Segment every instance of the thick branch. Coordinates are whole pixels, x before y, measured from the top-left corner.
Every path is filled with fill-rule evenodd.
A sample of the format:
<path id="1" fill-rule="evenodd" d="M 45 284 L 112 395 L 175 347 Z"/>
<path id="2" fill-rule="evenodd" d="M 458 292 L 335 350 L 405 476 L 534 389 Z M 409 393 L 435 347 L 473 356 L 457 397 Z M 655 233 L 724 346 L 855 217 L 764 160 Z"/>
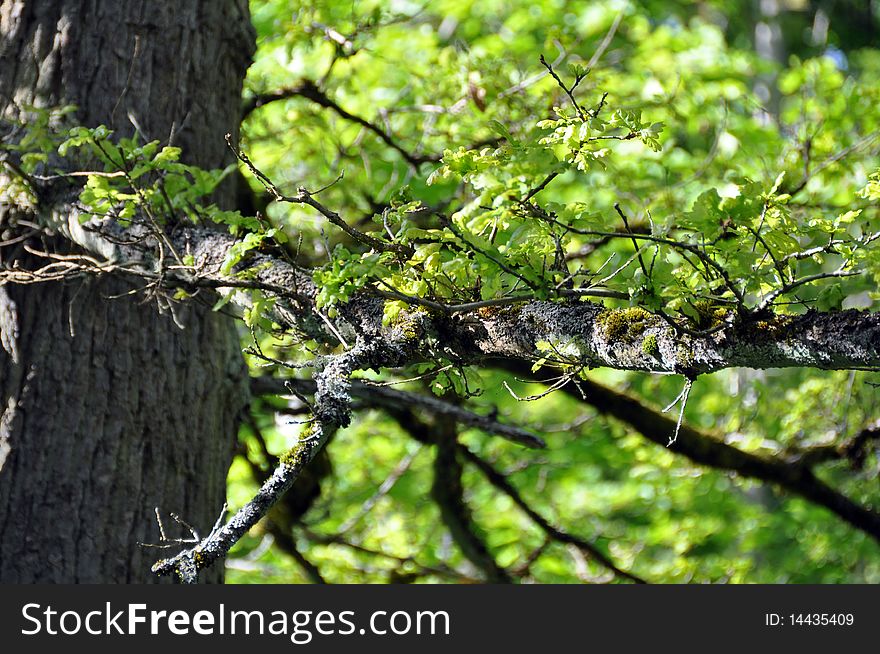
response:
<path id="1" fill-rule="evenodd" d="M 471 513 L 464 499 L 464 490 L 461 477 L 463 470 L 457 455 L 456 436 L 454 429 L 438 436 L 434 464 L 434 477 L 431 490 L 431 496 L 440 509 L 442 519 L 456 543 L 467 558 L 484 572 L 489 583 L 508 583 L 512 581 L 508 572 L 499 565 L 476 530 Z"/>
<path id="2" fill-rule="evenodd" d="M 745 367 L 763 369 L 781 367 L 810 367 L 826 369 L 880 368 L 880 314 L 854 310 L 831 313 L 810 312 L 799 316 L 768 315 L 761 320 L 736 324 L 705 337 L 696 337 L 678 333 L 660 318 L 640 309 L 605 310 L 601 306 L 589 303 L 532 302 L 519 307 L 500 311 L 493 316 L 469 317 L 450 323 L 448 336 L 462 345 L 462 358 L 500 357 L 525 360 L 539 357 L 537 345 L 542 341 L 551 344 L 564 363 L 586 367 L 603 367 L 683 374 L 691 377 L 731 367 Z"/>
<path id="3" fill-rule="evenodd" d="M 161 278 L 166 285 L 188 288 L 205 286 L 233 288 L 238 285 L 262 288 L 268 296 L 278 298 L 271 317 L 284 328 L 295 327 L 315 339 L 334 344 L 341 332 L 346 338 L 364 330 L 384 339 L 400 338 L 400 325 L 414 320 L 421 327 L 411 362 L 437 359 L 433 343 L 442 342 L 444 351 L 465 365 L 497 357 L 530 362 L 543 357 L 578 368 L 607 367 L 694 376 L 732 367 L 763 369 L 781 367 L 810 367 L 826 369 L 880 368 L 880 313 L 851 310 L 831 313 L 808 312 L 794 317 L 767 312 L 753 319 L 733 321 L 721 320 L 705 335 L 682 334 L 662 318 L 639 308 L 608 310 L 600 305 L 582 301 L 527 301 L 505 307 L 480 306 L 450 316 L 415 305 L 402 313 L 392 326 L 382 326 L 380 289 L 367 288 L 338 309 L 342 318 L 331 327 L 313 304 L 317 291 L 309 272 L 270 254 L 250 254 L 233 276 L 220 273 L 228 251 L 235 242 L 234 237 L 200 227 L 181 227 L 173 233 L 172 246 L 183 255 L 192 254 L 196 264 L 190 269 L 156 271 L 157 256 L 141 247 L 120 245 L 120 229 L 111 220 L 97 221 L 80 227 L 77 211 L 71 209 L 69 215 L 52 221 L 73 241 L 110 261 L 122 262 L 129 273 Z M 251 295 L 243 293 L 232 300 L 247 307 Z M 550 344 L 551 352 L 538 348 L 541 343 Z"/>

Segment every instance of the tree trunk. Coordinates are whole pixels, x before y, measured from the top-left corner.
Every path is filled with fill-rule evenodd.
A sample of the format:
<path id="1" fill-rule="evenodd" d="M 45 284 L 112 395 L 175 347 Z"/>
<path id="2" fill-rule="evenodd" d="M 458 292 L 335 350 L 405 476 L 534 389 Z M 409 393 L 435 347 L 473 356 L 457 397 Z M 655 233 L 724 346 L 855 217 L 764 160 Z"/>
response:
<path id="1" fill-rule="evenodd" d="M 238 413 L 247 401 L 246 377 L 233 322 L 197 302 L 163 313 L 125 280 L 108 277 L 0 289 L 0 582 L 156 582 L 149 565 L 166 552 L 138 547 L 138 542 L 156 542 L 159 537 L 153 509 L 175 512 L 198 529 L 207 532 L 217 518 L 225 497 L 225 478 L 235 439 Z M 184 160 L 210 169 L 229 163 L 223 134 L 237 134 L 242 80 L 254 47 L 246 0 L 3 0 L 0 4 L 0 110 L 8 118 L 22 107 L 76 104 L 80 125 L 106 124 L 122 136 L 140 132 L 143 140 L 156 139 L 182 147 Z M 229 206 L 234 188 L 218 191 L 217 203 Z M 4 264 L 16 255 L 21 266 L 34 263 L 6 249 Z M 166 525 L 170 536 L 186 536 L 178 525 Z M 220 582 L 223 570 L 218 566 L 206 579 Z"/>

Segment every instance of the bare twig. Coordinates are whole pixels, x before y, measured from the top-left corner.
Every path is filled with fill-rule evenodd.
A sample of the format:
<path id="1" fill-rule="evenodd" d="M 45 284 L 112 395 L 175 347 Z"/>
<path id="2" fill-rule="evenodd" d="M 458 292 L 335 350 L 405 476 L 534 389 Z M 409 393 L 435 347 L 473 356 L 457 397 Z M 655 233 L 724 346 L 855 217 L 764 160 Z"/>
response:
<path id="1" fill-rule="evenodd" d="M 294 204 L 305 204 L 315 209 L 332 223 L 356 240 L 378 251 L 394 251 L 404 254 L 412 254 L 412 249 L 403 245 L 378 239 L 366 233 L 360 231 L 347 224 L 338 213 L 327 208 L 312 197 L 316 194 L 302 187 L 298 188 L 297 194 L 292 196 L 283 194 L 273 182 L 253 164 L 247 155 L 232 144 L 231 134 L 226 134 L 226 142 L 238 158 L 257 178 L 276 201 Z"/>

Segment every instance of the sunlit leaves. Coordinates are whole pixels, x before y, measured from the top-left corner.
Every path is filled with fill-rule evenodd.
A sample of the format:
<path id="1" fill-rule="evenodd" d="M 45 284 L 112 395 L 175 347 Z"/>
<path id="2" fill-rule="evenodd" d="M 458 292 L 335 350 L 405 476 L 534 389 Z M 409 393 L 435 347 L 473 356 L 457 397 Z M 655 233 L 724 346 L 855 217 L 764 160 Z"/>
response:
<path id="1" fill-rule="evenodd" d="M 755 25 L 736 3 L 712 0 L 695 17 L 692 2 L 518 2 L 441 0 L 419 8 L 405 3 L 255 2 L 260 51 L 248 82 L 248 93 L 284 88 L 303 78 L 316 80 L 349 111 L 382 126 L 402 147 L 434 158 L 416 172 L 377 136 L 300 97 L 267 105 L 251 115 L 243 128 L 246 148 L 274 179 L 317 188 L 345 169 L 345 181 L 322 193 L 322 201 L 354 223 L 412 249 L 407 257 L 375 252 L 301 212 L 270 206 L 270 215 L 304 240 L 304 258 L 316 262 L 321 305 L 330 313 L 337 303 L 373 289 L 412 298 L 384 300 L 384 324 L 397 326 L 418 299 L 448 304 L 527 296 L 560 301 L 565 290 L 599 284 L 628 298 L 615 303 L 664 313 L 692 330 L 711 329 L 800 279 L 817 278 L 773 299 L 776 312 L 832 311 L 852 306 L 874 307 L 880 265 L 878 209 L 877 141 L 871 139 L 880 126 L 876 52 L 848 53 L 849 70 L 827 57 L 769 62 L 750 49 Z M 476 405 L 548 429 L 552 447 L 535 459 L 471 430 L 461 435 L 467 444 L 507 471 L 529 500 L 570 528 L 603 534 L 614 556 L 659 581 L 772 581 L 877 579 L 878 563 L 872 545 L 812 506 L 760 486 L 701 469 L 644 442 L 630 430 L 581 413 L 582 405 L 557 396 L 519 404 L 500 386 L 511 378 L 483 371 L 482 385 L 441 357 L 402 373 L 428 376 L 411 383 L 413 390 L 463 396 L 482 386 Z M 747 450 L 770 456 L 789 446 L 841 434 L 867 418 L 877 394 L 866 375 L 733 371 L 697 382 L 685 418 Z M 339 466 L 332 493 L 311 517 L 330 532 L 381 483 L 402 457 L 406 438 L 388 418 L 365 414 L 331 446 Z M 380 502 L 354 535 L 362 543 L 434 562 L 466 563 L 454 547 L 443 549 L 436 511 L 423 500 L 431 479 L 430 460 L 417 459 L 392 500 Z M 471 469 L 465 479 L 476 518 L 503 562 L 524 561 L 542 537 Z M 376 559 L 313 544 L 308 552 L 335 579 L 386 580 Z M 590 370 L 662 407 L 681 391 L 679 381 Z M 571 553 L 551 544 L 530 569 L 538 581 L 576 580 Z M 579 109 L 538 63 L 542 53 L 569 89 L 620 15 L 619 27 L 574 94 Z M 875 485 L 853 482 L 842 464 L 821 471 L 876 502 Z M 562 344 L 541 344 L 536 370 L 548 373 Z M 819 278 L 838 269 L 865 273 L 853 278 Z M 546 390 L 520 382 L 522 396 Z M 817 44 L 804 44 L 798 53 L 822 52 Z"/>

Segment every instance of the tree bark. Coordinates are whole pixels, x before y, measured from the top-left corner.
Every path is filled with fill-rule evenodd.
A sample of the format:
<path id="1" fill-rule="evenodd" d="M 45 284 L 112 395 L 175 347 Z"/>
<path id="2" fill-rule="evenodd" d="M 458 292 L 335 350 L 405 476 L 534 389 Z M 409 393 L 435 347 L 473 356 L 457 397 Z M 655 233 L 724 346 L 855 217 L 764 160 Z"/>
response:
<path id="1" fill-rule="evenodd" d="M 175 512 L 200 530 L 209 531 L 222 506 L 240 409 L 247 401 L 246 375 L 233 322 L 196 302 L 162 314 L 124 279 L 106 277 L 0 288 L 0 582 L 157 582 L 149 567 L 159 554 L 136 543 L 159 541 L 153 508 Z M 139 131 L 142 141 L 156 139 L 182 147 L 184 160 L 210 169 L 230 163 L 223 134 L 237 134 L 242 80 L 254 47 L 246 0 L 4 0 L 0 5 L 0 112 L 9 118 L 25 107 L 76 104 L 79 125 L 105 124 L 124 137 Z M 0 256 L 26 267 L 31 261 L 7 247 Z M 235 189 L 220 188 L 216 201 L 229 207 Z M 222 581 L 221 566 L 202 579 Z M 12 211 L 0 205 L 0 227 Z M 168 536 L 188 536 L 175 524 Z"/>

